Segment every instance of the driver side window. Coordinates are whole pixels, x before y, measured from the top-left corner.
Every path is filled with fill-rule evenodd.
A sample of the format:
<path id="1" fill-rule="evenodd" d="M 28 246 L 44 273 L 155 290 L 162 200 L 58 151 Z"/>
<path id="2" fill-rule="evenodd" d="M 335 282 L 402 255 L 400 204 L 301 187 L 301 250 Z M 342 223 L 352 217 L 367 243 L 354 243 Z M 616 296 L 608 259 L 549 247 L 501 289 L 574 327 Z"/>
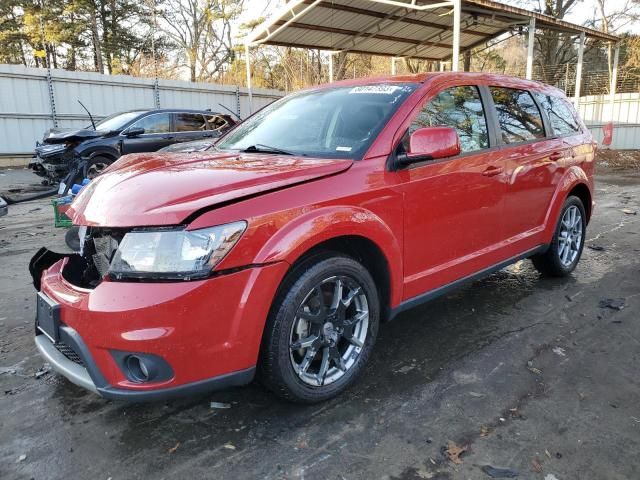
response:
<path id="1" fill-rule="evenodd" d="M 140 127 L 145 129 L 145 134 L 170 133 L 170 115 L 167 113 L 159 113 L 157 114 L 152 114 L 145 117 L 136 122 L 131 128 L 136 128 Z"/>
<path id="2" fill-rule="evenodd" d="M 477 86 L 460 86 L 446 89 L 436 95 L 425 105 L 410 125 L 408 133 L 403 140 L 403 146 L 407 149 L 409 135 L 419 128 L 434 126 L 445 126 L 454 128 L 458 133 L 462 153 L 484 149 L 489 147 L 489 136 L 487 123 L 481 98 Z"/>

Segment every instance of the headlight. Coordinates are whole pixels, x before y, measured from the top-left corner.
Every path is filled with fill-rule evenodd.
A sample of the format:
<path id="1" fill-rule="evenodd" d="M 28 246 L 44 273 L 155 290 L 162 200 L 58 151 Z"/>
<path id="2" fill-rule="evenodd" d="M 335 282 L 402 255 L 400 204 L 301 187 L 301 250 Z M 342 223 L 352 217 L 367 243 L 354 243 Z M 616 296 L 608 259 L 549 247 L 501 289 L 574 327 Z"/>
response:
<path id="1" fill-rule="evenodd" d="M 191 231 L 181 230 L 156 230 L 134 231 L 127 233 L 120 243 L 110 265 L 109 271 L 116 279 L 131 278 L 178 279 L 188 280 L 207 277 L 215 266 L 223 259 L 237 242 L 246 228 L 246 222 L 240 221 L 224 225 Z"/>
<path id="2" fill-rule="evenodd" d="M 36 148 L 41 156 L 53 155 L 65 151 L 69 144 L 43 144 Z"/>

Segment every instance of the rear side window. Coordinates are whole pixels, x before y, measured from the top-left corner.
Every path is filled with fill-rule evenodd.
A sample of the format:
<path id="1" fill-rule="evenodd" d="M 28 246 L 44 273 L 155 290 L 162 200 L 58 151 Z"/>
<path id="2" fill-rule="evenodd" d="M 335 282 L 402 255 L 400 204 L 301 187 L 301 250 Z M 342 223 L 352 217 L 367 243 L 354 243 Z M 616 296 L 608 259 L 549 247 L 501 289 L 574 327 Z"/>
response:
<path id="1" fill-rule="evenodd" d="M 545 135 L 541 114 L 531 95 L 528 91 L 523 90 L 499 87 L 490 87 L 490 91 L 496 108 L 501 135 L 503 142 L 507 144 L 511 144 L 533 140 L 544 137 Z"/>
<path id="2" fill-rule="evenodd" d="M 219 131 L 223 129 L 228 123 L 223 117 L 216 115 L 208 115 L 210 116 L 206 116 L 209 126 L 210 129 Z"/>
<path id="3" fill-rule="evenodd" d="M 555 135 L 564 135 L 579 132 L 580 128 L 578 123 L 567 101 L 564 98 L 536 93 L 536 98 L 549 119 L 552 128 Z"/>
<path id="4" fill-rule="evenodd" d="M 476 86 L 460 86 L 444 90 L 431 99 L 423 108 L 411 124 L 409 131 L 411 133 L 420 128 L 432 126 L 446 126 L 454 128 L 459 136 L 462 152 L 470 152 L 480 150 L 489 147 L 488 132 L 487 124 L 481 98 Z"/>
<path id="5" fill-rule="evenodd" d="M 201 131 L 206 130 L 207 125 L 203 115 L 199 114 L 185 113 L 178 113 L 176 116 L 176 132 L 182 132 Z"/>

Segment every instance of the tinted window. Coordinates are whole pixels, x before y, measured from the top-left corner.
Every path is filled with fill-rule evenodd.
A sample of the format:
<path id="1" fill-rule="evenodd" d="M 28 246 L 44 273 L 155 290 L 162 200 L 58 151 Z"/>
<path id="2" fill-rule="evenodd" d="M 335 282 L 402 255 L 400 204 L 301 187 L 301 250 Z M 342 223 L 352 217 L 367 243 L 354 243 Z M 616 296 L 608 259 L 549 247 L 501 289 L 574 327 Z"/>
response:
<path id="1" fill-rule="evenodd" d="M 540 94 L 535 94 L 538 100 L 549 119 L 555 135 L 563 135 L 578 132 L 580 129 L 575 117 L 567 101 L 563 98 Z"/>
<path id="2" fill-rule="evenodd" d="M 182 132 L 201 131 L 206 130 L 206 123 L 203 115 L 198 114 L 186 113 L 177 113 L 176 116 L 176 132 Z"/>
<path id="3" fill-rule="evenodd" d="M 225 118 L 217 115 L 207 115 L 206 118 L 209 125 L 210 129 L 214 130 L 218 130 L 218 131 L 224 128 L 227 124 L 227 122 Z"/>
<path id="4" fill-rule="evenodd" d="M 463 152 L 467 152 L 479 150 L 489 146 L 487 123 L 478 89 L 472 86 L 462 86 L 447 89 L 438 94 L 427 103 L 410 126 L 410 133 L 419 128 L 431 126 L 447 126 L 455 128 L 458 134 Z"/>
<path id="5" fill-rule="evenodd" d="M 530 93 L 526 91 L 522 90 L 498 87 L 490 87 L 491 94 L 496 108 L 503 141 L 505 143 L 516 143 L 545 137 L 541 114 Z"/>
<path id="6" fill-rule="evenodd" d="M 137 111 L 127 112 L 115 114 L 108 117 L 102 120 L 96 124 L 96 129 L 102 131 L 113 131 L 122 129 L 127 123 L 131 121 L 135 118 L 139 116 L 143 112 Z M 89 126 L 86 128 L 90 128 Z"/>
<path id="7" fill-rule="evenodd" d="M 140 127 L 145 129 L 145 134 L 162 133 L 166 133 L 170 132 L 170 117 L 168 113 L 162 113 L 158 114 L 153 114 L 145 117 L 135 123 L 131 128 L 136 128 Z"/>

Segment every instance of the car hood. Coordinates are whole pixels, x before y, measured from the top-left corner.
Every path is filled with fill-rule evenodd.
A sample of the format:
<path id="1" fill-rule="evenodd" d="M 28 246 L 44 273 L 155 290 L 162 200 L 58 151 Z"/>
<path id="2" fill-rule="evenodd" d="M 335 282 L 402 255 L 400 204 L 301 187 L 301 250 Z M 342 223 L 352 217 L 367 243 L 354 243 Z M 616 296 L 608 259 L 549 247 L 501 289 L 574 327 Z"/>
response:
<path id="1" fill-rule="evenodd" d="M 138 154 L 124 156 L 82 190 L 73 203 L 67 213 L 77 225 L 116 227 L 175 225 L 182 223 L 188 216 L 201 209 L 213 208 L 217 205 L 331 175 L 347 170 L 352 164 L 352 160 L 324 159 L 270 154 L 200 152 L 188 154 Z"/>
<path id="2" fill-rule="evenodd" d="M 107 132 L 90 129 L 68 129 L 52 128 L 46 132 L 43 138 L 43 143 L 53 144 L 58 143 L 64 143 L 76 140 L 83 140 L 100 137 L 104 136 Z"/>

